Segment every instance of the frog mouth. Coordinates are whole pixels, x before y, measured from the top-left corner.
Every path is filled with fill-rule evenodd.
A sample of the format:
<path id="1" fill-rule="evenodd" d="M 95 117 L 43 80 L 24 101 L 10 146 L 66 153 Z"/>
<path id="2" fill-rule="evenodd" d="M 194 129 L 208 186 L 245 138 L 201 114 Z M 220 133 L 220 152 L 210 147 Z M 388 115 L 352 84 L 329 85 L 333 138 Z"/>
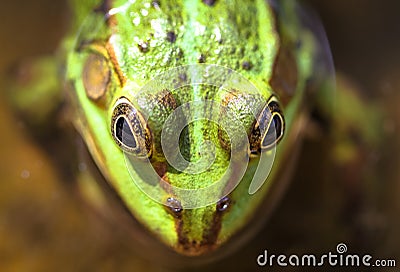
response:
<path id="1" fill-rule="evenodd" d="M 204 235 L 200 241 L 190 240 L 187 235 L 183 230 L 183 225 L 182 221 L 176 223 L 176 229 L 178 236 L 178 243 L 174 249 L 179 253 L 188 256 L 200 256 L 211 252 L 216 250 L 219 246 L 217 240 L 221 227 L 221 216 L 215 216 L 213 222 L 206 231 Z"/>
<path id="2" fill-rule="evenodd" d="M 174 248 L 178 253 L 188 256 L 199 256 L 207 254 L 214 251 L 220 247 L 221 243 L 218 238 L 221 230 L 223 215 L 231 208 L 232 202 L 229 196 L 224 197 L 214 205 L 213 205 L 195 210 L 174 210 L 175 214 L 175 225 L 177 236 L 177 243 Z M 197 229 L 193 227 L 197 225 L 197 221 L 203 221 L 204 228 L 201 235 L 196 235 Z M 200 220 L 198 215 L 199 211 L 204 213 Z M 208 214 L 208 216 L 204 216 L 204 215 Z"/>
<path id="3" fill-rule="evenodd" d="M 224 241 L 221 241 L 220 234 L 224 215 L 230 211 L 235 204 L 230 195 L 225 193 L 231 191 L 235 188 L 229 188 L 232 186 L 236 186 L 236 181 L 240 175 L 240 171 L 232 173 L 226 185 L 226 189 L 221 194 L 226 196 L 221 197 L 217 202 L 207 206 L 195 209 L 183 209 L 180 201 L 173 197 L 168 197 L 168 204 L 164 207 L 171 215 L 172 213 L 175 223 L 175 231 L 177 235 L 177 243 L 172 247 L 175 251 L 183 255 L 192 257 L 210 255 L 211 252 L 214 252 L 224 244 Z M 201 236 L 195 233 L 199 230 L 192 226 L 199 226 L 199 225 L 203 226 L 202 232 Z M 168 174 L 165 174 L 162 178 L 171 182 L 168 178 Z M 238 169 L 240 167 L 234 167 L 234 169 Z M 198 215 L 202 213 L 202 217 Z"/>

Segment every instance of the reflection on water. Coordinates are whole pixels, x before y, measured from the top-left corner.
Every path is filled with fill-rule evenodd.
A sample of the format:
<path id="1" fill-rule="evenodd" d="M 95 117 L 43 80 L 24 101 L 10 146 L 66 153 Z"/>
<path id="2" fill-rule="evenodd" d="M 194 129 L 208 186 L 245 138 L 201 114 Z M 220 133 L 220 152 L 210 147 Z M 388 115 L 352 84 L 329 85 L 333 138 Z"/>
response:
<path id="1" fill-rule="evenodd" d="M 245 270 L 257 270 L 255 259 L 265 248 L 277 253 L 299 253 L 310 252 L 321 253 L 333 250 L 339 242 L 345 242 L 352 252 L 369 253 L 382 258 L 396 258 L 400 261 L 400 238 L 397 233 L 400 223 L 398 216 L 400 209 L 400 173 L 398 169 L 400 146 L 398 132 L 400 125 L 400 110 L 398 106 L 400 82 L 397 75 L 400 68 L 392 47 L 386 48 L 370 48 L 371 64 L 366 77 L 362 77 L 365 67 L 357 64 L 366 62 L 363 55 L 346 52 L 339 34 L 348 32 L 335 29 L 330 8 L 333 14 L 343 12 L 342 20 L 348 20 L 341 1 L 323 4 L 314 0 L 329 20 L 328 30 L 339 40 L 332 39 L 334 55 L 338 57 L 338 62 L 349 74 L 353 71 L 361 86 L 369 91 L 371 99 L 383 100 L 388 118 L 382 121 L 382 128 L 386 133 L 386 144 L 376 157 L 372 168 L 365 169 L 366 177 L 362 183 L 349 184 L 339 180 L 333 182 L 335 174 L 326 162 L 319 162 L 318 169 L 310 171 L 314 157 L 323 154 L 324 149 L 310 142 L 305 143 L 305 151 L 290 189 L 260 235 L 238 253 L 226 260 L 210 265 L 210 269 L 215 271 L 230 268 Z M 124 233 L 112 231 L 85 207 L 74 192 L 74 187 L 67 183 L 52 166 L 52 158 L 33 142 L 22 122 L 12 115 L 4 99 L 0 99 L 1 162 L 0 167 L 1 178 L 0 189 L 0 266 L 2 271 L 102 270 L 107 271 L 159 271 L 155 263 L 142 260 L 132 252 L 133 243 L 124 241 Z M 38 53 L 50 52 L 64 32 L 67 17 L 61 2 L 46 0 L 36 1 L 25 1 L 3 4 L 0 13 L 3 23 L 0 28 L 0 70 L 4 77 L 6 68 L 22 57 Z M 381 37 L 389 41 L 395 36 L 380 29 L 372 28 L 371 37 Z M 359 12 L 358 16 L 366 20 L 375 7 Z M 379 11 L 388 13 L 395 8 L 388 7 Z M 386 57 L 387 65 L 382 65 L 381 56 Z M 350 44 L 349 48 L 353 50 L 360 44 Z M 358 32 L 359 39 L 363 40 L 364 36 Z M 387 58 L 390 53 L 394 55 L 393 59 Z M 2 87 L 1 96 L 7 91 Z M 393 40 L 393 44 L 398 44 L 398 40 Z M 387 21 L 389 28 L 392 22 Z"/>

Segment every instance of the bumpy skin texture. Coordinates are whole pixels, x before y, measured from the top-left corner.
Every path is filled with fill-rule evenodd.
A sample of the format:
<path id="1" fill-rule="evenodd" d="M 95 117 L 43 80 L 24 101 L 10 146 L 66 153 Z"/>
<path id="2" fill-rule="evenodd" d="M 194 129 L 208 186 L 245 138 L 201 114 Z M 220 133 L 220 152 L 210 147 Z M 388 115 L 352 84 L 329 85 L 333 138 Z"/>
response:
<path id="1" fill-rule="evenodd" d="M 185 255 L 199 255 L 219 247 L 245 226 L 263 200 L 268 197 L 269 187 L 277 178 L 276 173 L 290 154 L 293 143 L 299 132 L 298 121 L 301 115 L 307 80 L 311 77 L 314 66 L 313 59 L 317 45 L 312 33 L 301 25 L 300 19 L 296 17 L 296 4 L 292 1 L 281 1 L 279 8 L 265 1 L 137 1 L 76 1 L 73 5 L 77 18 L 74 33 L 64 44 L 69 53 L 67 57 L 67 72 L 68 92 L 75 115 L 74 123 L 87 144 L 92 155 L 103 174 L 136 219 L 165 244 Z M 195 176 L 174 171 L 165 162 L 159 142 L 161 125 L 173 108 L 187 102 L 205 99 L 213 100 L 230 107 L 239 114 L 253 110 L 246 97 L 247 90 L 232 90 L 229 97 L 220 97 L 217 88 L 210 86 L 188 87 L 177 90 L 157 90 L 138 100 L 134 99 L 144 84 L 166 70 L 179 66 L 198 63 L 215 64 L 235 70 L 251 81 L 258 90 L 257 100 L 266 103 L 273 94 L 280 98 L 286 122 L 285 136 L 279 144 L 274 168 L 263 187 L 254 195 L 248 195 L 248 188 L 258 162 L 258 156 L 251 157 L 249 166 L 241 184 L 229 195 L 228 208 L 222 212 L 218 203 L 201 208 L 184 210 L 176 214 L 164 205 L 155 202 L 138 189 L 126 167 L 123 151 L 115 143 L 110 129 L 113 116 L 113 106 L 119 98 L 124 97 L 131 101 L 139 112 L 153 111 L 148 126 L 152 134 L 152 164 L 165 179 L 175 186 L 195 188 L 207 186 L 213 180 L 209 178 L 222 176 L 229 163 L 230 155 L 216 125 L 209 122 L 195 122 L 187 127 L 181 150 L 188 161 L 197 161 L 203 152 L 202 143 L 206 140 L 214 143 L 216 158 L 213 166 L 206 172 Z M 100 96 L 95 98 L 86 90 L 93 82 L 83 82 L 90 76 L 84 75 L 91 66 L 90 58 L 100 61 L 94 66 L 109 80 L 101 80 L 95 91 L 103 90 Z M 248 115 L 242 114 L 242 120 L 246 130 L 250 135 L 254 122 Z M 210 110 L 205 108 L 201 114 L 207 116 Z M 79 35 L 75 32 L 80 24 Z"/>

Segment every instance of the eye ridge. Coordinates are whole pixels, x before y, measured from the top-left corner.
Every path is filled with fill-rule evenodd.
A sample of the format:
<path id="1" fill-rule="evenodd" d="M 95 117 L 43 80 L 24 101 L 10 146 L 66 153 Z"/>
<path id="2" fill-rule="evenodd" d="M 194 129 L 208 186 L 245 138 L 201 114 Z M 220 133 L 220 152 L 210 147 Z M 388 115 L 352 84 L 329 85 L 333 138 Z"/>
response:
<path id="1" fill-rule="evenodd" d="M 146 157 L 150 158 L 152 154 L 152 136 L 145 120 L 139 111 L 136 110 L 129 100 L 122 96 L 116 103 L 113 110 L 111 126 L 111 134 L 116 144 L 124 151 L 138 157 Z"/>

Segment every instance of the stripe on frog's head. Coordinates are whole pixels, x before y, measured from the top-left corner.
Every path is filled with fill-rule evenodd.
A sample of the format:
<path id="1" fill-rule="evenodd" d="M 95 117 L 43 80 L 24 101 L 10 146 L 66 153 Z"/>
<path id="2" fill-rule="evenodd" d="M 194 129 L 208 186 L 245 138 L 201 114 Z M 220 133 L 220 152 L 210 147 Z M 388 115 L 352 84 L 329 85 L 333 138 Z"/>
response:
<path id="1" fill-rule="evenodd" d="M 127 80 L 127 79 L 123 72 L 122 71 L 115 53 L 113 45 L 109 42 L 107 42 L 106 47 L 108 54 L 113 65 L 113 67 L 118 76 L 119 80 L 120 80 L 121 86 L 124 86 Z"/>

